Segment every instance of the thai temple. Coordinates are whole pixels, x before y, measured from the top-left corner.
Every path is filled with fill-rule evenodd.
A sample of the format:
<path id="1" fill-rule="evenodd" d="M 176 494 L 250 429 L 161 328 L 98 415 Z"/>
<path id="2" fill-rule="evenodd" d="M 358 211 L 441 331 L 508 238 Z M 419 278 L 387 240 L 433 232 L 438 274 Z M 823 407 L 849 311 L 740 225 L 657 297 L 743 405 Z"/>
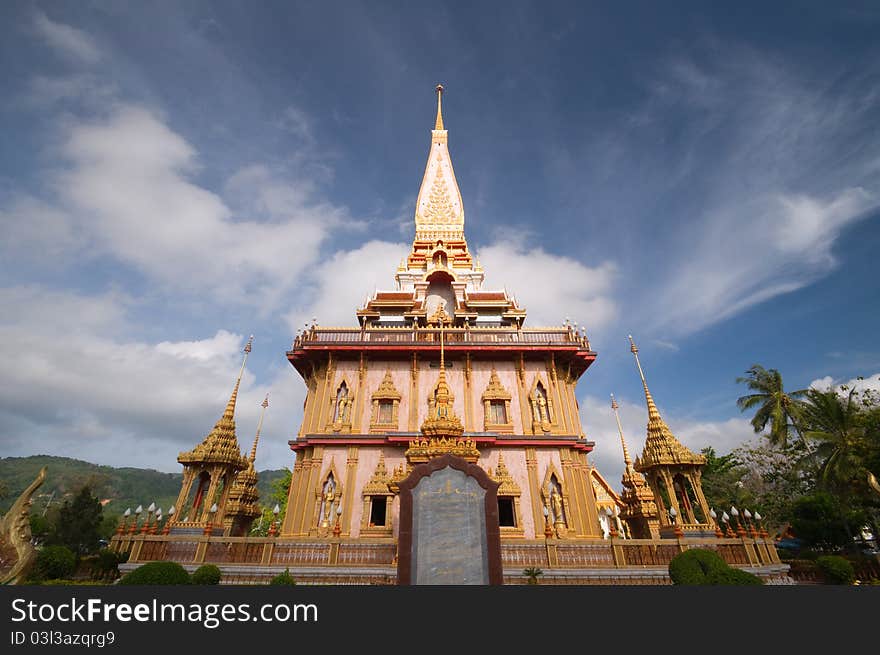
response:
<path id="1" fill-rule="evenodd" d="M 218 563 L 228 584 L 262 584 L 286 568 L 302 584 L 397 584 L 402 521 L 408 538 L 415 522 L 402 508 L 409 478 L 437 458 L 448 457 L 484 472 L 491 491 L 483 521 L 496 526 L 504 584 L 525 583 L 525 568 L 542 568 L 542 584 L 669 584 L 667 565 L 672 556 L 693 545 L 715 549 L 730 563 L 772 580 L 786 576 L 770 540 L 758 521 L 722 522 L 705 501 L 700 478 L 705 459 L 683 445 L 664 422 L 651 395 L 632 337 L 631 349 L 644 390 L 647 413 L 646 437 L 640 454 L 633 461 L 618 417 L 619 435 L 589 435 L 620 441 L 625 468 L 618 493 L 590 462 L 594 442 L 584 432 L 575 387 L 597 357 L 585 333 L 569 323 L 548 327 L 527 325 L 527 311 L 506 290 L 484 289 L 484 269 L 469 249 L 465 232 L 465 210 L 451 158 L 442 109 L 443 88 L 438 85 L 436 117 L 414 213 L 414 236 L 410 252 L 396 267 L 389 261 L 389 286 L 367 297 L 348 327 L 311 325 L 296 336 L 286 358 L 307 389 L 302 422 L 291 440 L 292 476 L 286 510 L 278 513 L 267 535 L 255 536 L 250 531 L 261 512 L 254 466 L 262 421 L 249 451 L 242 451 L 236 434 L 235 411 L 244 360 L 224 413 L 202 442 L 178 457 L 184 473 L 179 498 L 162 525 L 151 517 L 126 519 L 113 538 L 113 547 L 130 553 L 128 568 L 156 559 L 173 559 L 192 569 L 204 562 Z"/>

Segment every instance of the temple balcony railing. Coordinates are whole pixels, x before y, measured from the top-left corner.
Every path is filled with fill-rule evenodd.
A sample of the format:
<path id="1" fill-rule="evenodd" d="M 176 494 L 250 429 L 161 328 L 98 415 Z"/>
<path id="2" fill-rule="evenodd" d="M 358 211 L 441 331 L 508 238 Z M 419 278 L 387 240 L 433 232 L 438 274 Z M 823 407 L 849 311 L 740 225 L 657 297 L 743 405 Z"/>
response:
<path id="1" fill-rule="evenodd" d="M 453 347 L 458 344 L 527 346 L 534 345 L 573 347 L 591 352 L 590 339 L 568 328 L 525 328 L 468 327 L 464 328 L 443 328 L 444 343 Z M 331 328 L 313 327 L 298 335 L 291 346 L 293 351 L 313 346 L 354 344 L 399 345 L 417 345 L 440 344 L 440 329 L 402 326 L 375 328 Z"/>
<path id="2" fill-rule="evenodd" d="M 231 567 L 242 566 L 274 568 L 282 567 L 348 567 L 386 569 L 396 566 L 397 543 L 393 538 L 375 538 L 235 537 L 202 535 L 146 534 L 115 534 L 111 541 L 111 549 L 129 554 L 128 566 L 161 560 L 169 560 L 188 565 L 209 563 Z M 745 568 L 789 568 L 781 563 L 771 540 L 758 537 L 720 538 L 652 539 L 512 539 L 503 541 L 501 547 L 502 564 L 506 571 L 519 572 L 530 566 L 559 571 L 599 569 L 653 570 L 663 575 L 673 557 L 690 548 L 714 549 L 729 565 Z"/>

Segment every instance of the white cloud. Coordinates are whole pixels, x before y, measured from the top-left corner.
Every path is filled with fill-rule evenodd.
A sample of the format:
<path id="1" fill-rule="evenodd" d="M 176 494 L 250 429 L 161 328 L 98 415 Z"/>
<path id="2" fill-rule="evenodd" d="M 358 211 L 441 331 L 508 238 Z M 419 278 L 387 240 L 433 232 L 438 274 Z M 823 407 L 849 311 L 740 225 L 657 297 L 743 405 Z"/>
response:
<path id="1" fill-rule="evenodd" d="M 620 490 L 620 481 L 624 467 L 622 450 L 617 426 L 609 400 L 603 400 L 591 395 L 587 395 L 580 400 L 581 413 L 587 438 L 597 443 L 589 458 L 611 485 Z M 710 445 L 719 454 L 727 453 L 754 437 L 753 429 L 746 418 L 733 418 L 721 421 L 695 421 L 667 413 L 659 406 L 661 415 L 676 438 L 695 453 Z M 647 408 L 643 397 L 635 401 L 618 398 L 620 419 L 628 449 L 632 460 L 641 454 L 646 439 Z"/>
<path id="2" fill-rule="evenodd" d="M 62 55 L 73 58 L 87 64 L 93 64 L 100 60 L 101 52 L 91 37 L 83 31 L 68 25 L 52 21 L 43 12 L 37 11 L 34 15 L 33 26 L 35 31 L 44 41 L 50 47 Z"/>
<path id="3" fill-rule="evenodd" d="M 859 391 L 870 390 L 876 393 L 880 393 L 880 373 L 876 373 L 866 377 L 854 378 L 844 381 L 834 379 L 830 376 L 826 376 L 813 380 L 808 387 L 823 391 L 833 388 L 840 389 L 841 386 L 847 387 L 847 390 L 855 388 Z"/>
<path id="4" fill-rule="evenodd" d="M 591 337 L 611 322 L 617 314 L 616 305 L 610 297 L 617 270 L 613 262 L 606 262 L 594 267 L 589 267 L 573 259 L 548 253 L 540 248 L 527 248 L 524 244 L 511 241 L 502 241 L 479 249 L 477 255 L 486 272 L 485 289 L 505 287 L 528 312 L 528 325 L 535 326 L 561 325 L 566 315 L 585 328 Z"/>
<path id="5" fill-rule="evenodd" d="M 668 126 L 677 126 L 663 136 L 661 179 L 636 180 L 636 185 L 668 195 L 674 205 L 669 216 L 661 216 L 665 228 L 641 255 L 641 278 L 630 314 L 657 334 L 683 337 L 772 298 L 802 288 L 836 268 L 834 249 L 843 230 L 880 209 L 880 181 L 876 164 L 880 135 L 861 126 L 874 124 L 875 87 L 840 76 L 822 79 L 748 48 L 710 41 L 693 46 L 704 53 L 703 59 L 681 56 L 666 62 L 648 84 L 648 99 L 617 135 L 618 149 L 641 153 L 639 162 L 652 155 L 645 139 Z M 639 169 L 634 167 L 617 173 L 625 176 Z M 655 199 L 645 198 L 645 213 Z M 687 125 L 679 127 L 683 115 L 688 116 Z"/>
<path id="6" fill-rule="evenodd" d="M 0 399 L 0 448 L 5 456 L 49 453 L 114 465 L 151 467 L 171 471 L 179 470 L 176 455 L 201 441 L 224 411 L 240 365 L 245 336 L 220 330 L 213 336 L 197 341 L 152 343 L 118 338 L 113 335 L 132 331 L 123 300 L 110 295 L 92 297 L 31 287 L 0 290 L 0 306 L 13 309 L 0 315 L 0 356 L 6 364 L 4 391 Z M 265 393 L 272 393 L 271 407 L 266 416 L 257 465 L 275 467 L 290 465 L 293 460 L 286 443 L 300 417 L 304 386 L 292 369 L 284 368 L 265 383 L 256 384 L 253 374 L 246 369 L 239 395 L 236 414 L 238 438 L 243 449 L 249 449 Z"/>
<path id="7" fill-rule="evenodd" d="M 370 241 L 355 250 L 337 252 L 310 271 L 303 283 L 306 302 L 287 313 L 285 319 L 292 333 L 302 329 L 315 316 L 321 326 L 357 326 L 355 310 L 363 305 L 364 298 L 376 289 L 395 289 L 394 276 L 397 264 L 409 251 L 410 247 L 406 244 L 381 241 Z"/>
<path id="8" fill-rule="evenodd" d="M 300 276 L 317 258 L 320 245 L 333 228 L 351 223 L 343 209 L 309 199 L 310 183 L 286 182 L 264 166 L 249 166 L 231 179 L 231 194 L 250 182 L 250 205 L 263 220 L 237 218 L 221 196 L 190 181 L 199 166 L 195 148 L 152 113 L 138 106 L 117 106 L 106 119 L 72 125 L 62 151 L 70 166 L 58 177 L 58 190 L 63 205 L 76 217 L 77 226 L 100 250 L 175 291 L 208 292 L 228 302 L 248 302 L 269 312 L 298 281 Z"/>

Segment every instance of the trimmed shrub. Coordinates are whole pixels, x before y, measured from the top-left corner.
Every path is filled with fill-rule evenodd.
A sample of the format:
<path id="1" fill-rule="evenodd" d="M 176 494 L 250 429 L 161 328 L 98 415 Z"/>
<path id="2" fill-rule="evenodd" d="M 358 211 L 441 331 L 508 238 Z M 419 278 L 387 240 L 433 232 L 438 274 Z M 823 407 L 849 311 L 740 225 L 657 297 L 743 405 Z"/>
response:
<path id="1" fill-rule="evenodd" d="M 216 585 L 220 582 L 222 574 L 220 569 L 216 565 L 210 564 L 206 564 L 199 567 L 191 576 L 191 583 L 197 585 Z"/>
<path id="2" fill-rule="evenodd" d="M 271 580 L 269 584 L 272 585 L 295 585 L 296 583 L 294 579 L 287 568 L 286 568 L 284 572 L 275 576 Z"/>
<path id="3" fill-rule="evenodd" d="M 724 561 L 715 551 L 704 549 L 689 549 L 678 555 L 671 560 L 669 566 L 669 575 L 675 585 L 762 585 L 763 581 L 759 577 L 737 568 L 727 565 Z"/>
<path id="4" fill-rule="evenodd" d="M 728 566 L 716 552 L 705 549 L 689 549 L 674 557 L 669 564 L 669 573 L 674 585 L 700 585 L 707 584 L 706 579 L 707 575 L 714 571 L 722 570 Z"/>
<path id="5" fill-rule="evenodd" d="M 73 574 L 76 568 L 76 557 L 72 550 L 65 546 L 58 545 L 54 546 L 46 546 L 38 551 L 34 567 L 32 571 L 32 578 L 39 580 L 48 580 L 68 578 Z"/>
<path id="6" fill-rule="evenodd" d="M 763 581 L 760 577 L 738 568 L 725 565 L 726 568 L 710 572 L 706 577 L 706 585 L 764 585 Z"/>
<path id="7" fill-rule="evenodd" d="M 829 556 L 823 556 L 816 559 L 816 564 L 822 572 L 826 580 L 826 584 L 845 585 L 849 585 L 855 583 L 855 573 L 852 564 L 845 558 L 838 556 L 831 555 Z"/>
<path id="8" fill-rule="evenodd" d="M 190 584 L 190 577 L 186 570 L 178 563 L 165 561 L 158 561 L 145 564 L 133 570 L 122 577 L 118 584 L 125 585 L 183 585 Z"/>

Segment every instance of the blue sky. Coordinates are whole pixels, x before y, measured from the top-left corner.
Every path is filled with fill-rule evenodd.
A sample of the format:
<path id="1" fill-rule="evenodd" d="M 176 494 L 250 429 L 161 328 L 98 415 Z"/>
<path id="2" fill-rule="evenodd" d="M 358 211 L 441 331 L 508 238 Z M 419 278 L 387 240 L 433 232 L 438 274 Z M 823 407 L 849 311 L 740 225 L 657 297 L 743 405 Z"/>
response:
<path id="1" fill-rule="evenodd" d="M 880 12 L 874 3 L 738 3 L 716 8 L 704 3 L 297 3 L 6 2 L 0 8 L 0 224 L 0 353 L 6 366 L 0 401 L 0 455 L 61 454 L 103 463 L 177 470 L 176 454 L 200 441 L 223 410 L 248 333 L 256 335 L 237 415 L 240 442 L 251 440 L 264 394 L 271 393 L 257 467 L 291 465 L 287 441 L 297 432 L 305 388 L 284 357 L 296 330 L 314 315 L 323 325 L 354 325 L 354 308 L 375 288 L 392 288 L 394 269 L 412 241 L 414 207 L 433 124 L 435 83 L 445 83 L 444 116 L 466 215 L 466 234 L 487 271 L 487 286 L 509 289 L 530 310 L 528 325 L 560 324 L 566 316 L 585 326 L 599 357 L 577 387 L 585 431 L 597 444 L 594 460 L 615 485 L 620 478 L 620 450 L 607 398 L 616 393 L 631 450 L 641 451 L 647 413 L 626 335 L 635 335 L 652 392 L 676 436 L 695 449 L 710 444 L 722 453 L 755 436 L 734 401 L 745 389 L 734 381 L 754 362 L 779 369 L 791 389 L 863 376 L 878 386 L 880 317 L 875 263 L 880 211 Z"/>

